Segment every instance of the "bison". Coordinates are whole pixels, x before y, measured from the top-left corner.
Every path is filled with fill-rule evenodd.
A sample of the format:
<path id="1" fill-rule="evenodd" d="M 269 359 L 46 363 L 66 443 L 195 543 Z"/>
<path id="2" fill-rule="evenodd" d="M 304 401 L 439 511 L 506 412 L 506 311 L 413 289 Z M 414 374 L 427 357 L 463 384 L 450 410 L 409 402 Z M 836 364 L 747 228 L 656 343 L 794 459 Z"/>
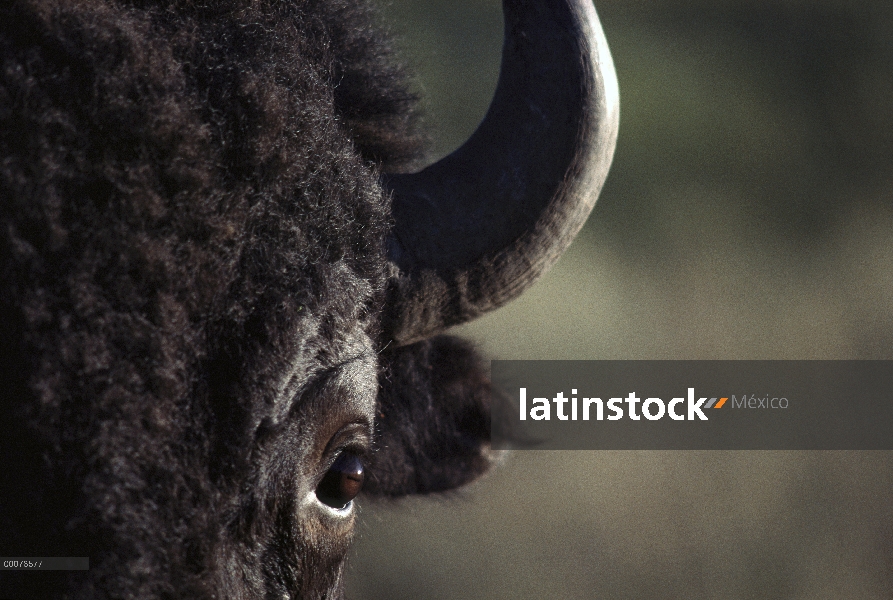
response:
<path id="1" fill-rule="evenodd" d="M 34 598 L 338 598 L 358 493 L 381 497 L 434 493 L 463 485 L 484 473 L 493 460 L 489 445 L 489 381 L 481 360 L 468 344 L 440 333 L 515 298 L 554 262 L 583 224 L 606 176 L 617 132 L 617 85 L 607 47 L 591 0 L 506 0 L 503 63 L 495 99 L 477 131 L 458 151 L 417 173 L 422 144 L 416 99 L 369 6 L 344 0 L 5 0 L 0 3 L 0 368 L 2 372 L 0 439 L 0 554 L 7 556 L 88 556 L 89 571 L 0 572 L 0 596 Z"/>

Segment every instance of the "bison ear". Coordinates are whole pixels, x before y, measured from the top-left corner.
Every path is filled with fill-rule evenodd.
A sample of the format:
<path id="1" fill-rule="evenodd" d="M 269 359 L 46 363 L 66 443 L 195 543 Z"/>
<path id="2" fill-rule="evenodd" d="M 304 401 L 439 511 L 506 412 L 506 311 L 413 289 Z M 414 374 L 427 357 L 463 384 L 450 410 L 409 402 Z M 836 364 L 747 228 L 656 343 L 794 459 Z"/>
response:
<path id="1" fill-rule="evenodd" d="M 370 464 L 364 490 L 368 495 L 389 497 L 446 491 L 467 484 L 487 471 L 494 459 L 490 448 L 490 403 L 491 387 L 488 373 L 481 359 L 469 343 L 453 337 L 440 336 L 396 349 L 382 356 L 383 367 L 379 400 L 376 449 Z"/>

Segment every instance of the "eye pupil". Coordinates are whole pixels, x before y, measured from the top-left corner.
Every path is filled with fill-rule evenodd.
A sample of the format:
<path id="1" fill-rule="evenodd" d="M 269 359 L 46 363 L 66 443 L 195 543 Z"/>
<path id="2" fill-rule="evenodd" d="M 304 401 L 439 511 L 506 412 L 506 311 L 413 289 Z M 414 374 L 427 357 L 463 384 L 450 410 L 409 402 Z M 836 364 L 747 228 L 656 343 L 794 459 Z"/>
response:
<path id="1" fill-rule="evenodd" d="M 364 468 L 360 459 L 355 455 L 348 453 L 342 453 L 334 462 L 320 483 L 316 491 L 316 496 L 320 501 L 328 506 L 340 509 L 347 505 L 360 491 L 364 478 Z"/>

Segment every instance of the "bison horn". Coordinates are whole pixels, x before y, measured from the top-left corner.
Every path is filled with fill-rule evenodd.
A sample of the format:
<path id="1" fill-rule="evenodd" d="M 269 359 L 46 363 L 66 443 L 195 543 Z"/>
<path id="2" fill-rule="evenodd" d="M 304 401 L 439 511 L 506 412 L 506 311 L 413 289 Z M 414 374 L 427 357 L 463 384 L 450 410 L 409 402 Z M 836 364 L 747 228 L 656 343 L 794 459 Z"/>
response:
<path id="1" fill-rule="evenodd" d="M 495 309 L 519 295 L 555 263 L 587 219 L 606 177 L 614 151 L 619 121 L 619 98 L 615 70 L 592 0 L 504 0 L 505 36 L 501 69 L 495 96 L 482 123 L 468 141 L 452 154 L 414 174 L 384 175 L 383 184 L 393 192 L 394 227 L 387 243 L 391 270 L 385 326 L 385 333 L 399 345 L 411 343 Z"/>

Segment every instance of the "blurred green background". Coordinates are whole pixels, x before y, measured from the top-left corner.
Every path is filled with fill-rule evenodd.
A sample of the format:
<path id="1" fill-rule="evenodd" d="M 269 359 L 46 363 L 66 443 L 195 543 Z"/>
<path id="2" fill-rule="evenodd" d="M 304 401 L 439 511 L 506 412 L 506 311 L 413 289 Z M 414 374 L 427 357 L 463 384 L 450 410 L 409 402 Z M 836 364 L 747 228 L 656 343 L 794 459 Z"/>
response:
<path id="1" fill-rule="evenodd" d="M 602 195 L 581 235 L 554 269 L 518 301 L 456 331 L 476 341 L 488 357 L 524 359 L 699 359 L 893 359 L 893 4 L 888 1 L 798 0 L 635 1 L 601 0 L 596 5 L 613 54 L 621 89 L 621 126 L 616 157 Z M 881 452 L 542 452 L 516 452 L 488 478 L 448 497 L 363 504 L 358 537 L 348 569 L 348 597 L 385 599 L 434 598 L 892 598 L 893 587 L 893 455 Z M 384 21 L 398 38 L 402 53 L 415 72 L 433 137 L 432 161 L 460 145 L 483 117 L 495 86 L 502 39 L 501 4 L 495 0 L 380 0 Z"/>

